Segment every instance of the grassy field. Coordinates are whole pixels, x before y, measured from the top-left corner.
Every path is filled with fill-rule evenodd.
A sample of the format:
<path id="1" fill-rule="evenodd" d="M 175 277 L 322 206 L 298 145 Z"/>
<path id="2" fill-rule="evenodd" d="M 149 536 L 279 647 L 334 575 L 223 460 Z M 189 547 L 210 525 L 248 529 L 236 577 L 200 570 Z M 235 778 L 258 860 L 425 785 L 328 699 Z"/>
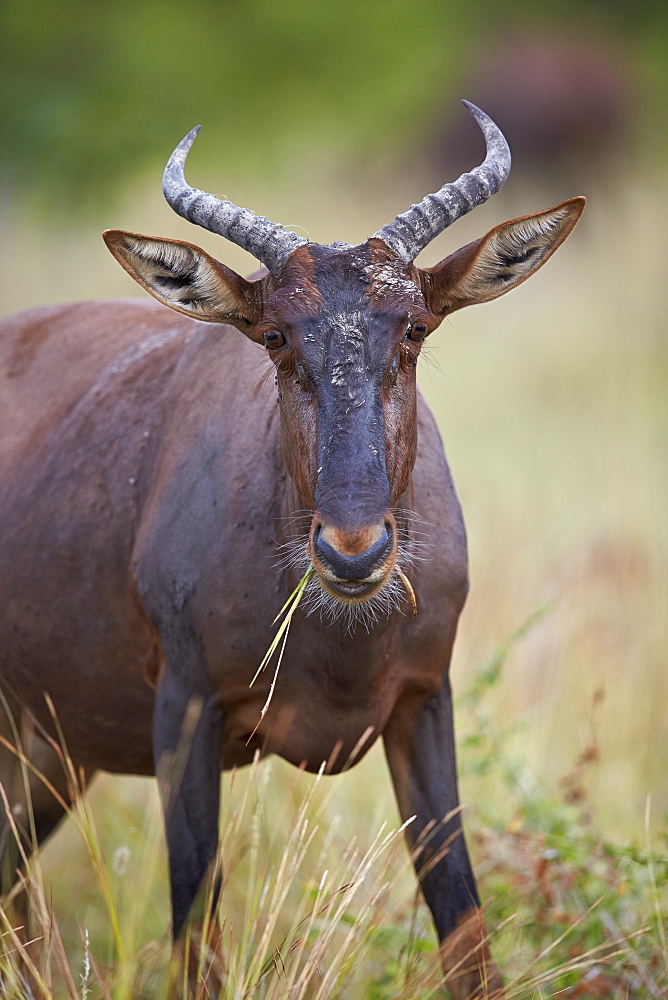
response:
<path id="1" fill-rule="evenodd" d="M 666 617 L 668 374 L 663 298 L 668 254 L 655 192 L 663 190 L 658 176 L 649 175 L 630 186 L 612 178 L 591 199 L 574 236 L 538 276 L 501 301 L 459 313 L 436 333 L 422 372 L 422 385 L 439 420 L 469 530 L 472 590 L 462 620 L 454 667 L 465 817 L 497 958 L 517 999 L 560 995 L 601 998 L 662 997 L 668 989 L 666 819 L 668 811 L 668 686 Z M 224 997 L 309 998 L 425 998 L 438 995 L 433 936 L 425 908 L 418 899 L 381 752 L 374 751 L 353 773 L 318 782 L 274 761 L 226 779 L 221 822 L 225 882 L 222 913 Z M 36 932 L 46 938 L 38 952 L 45 997 L 154 997 L 163 987 L 169 948 L 165 853 L 154 785 L 144 780 L 99 778 L 89 797 L 90 812 L 63 826 L 41 854 L 29 881 L 43 908 Z M 47 232 L 15 215 L 2 230 L 3 312 L 47 301 L 134 294 L 134 288 L 98 245 L 97 229 L 108 225 L 193 239 L 242 272 L 251 268 L 244 254 L 166 215 L 152 184 L 146 198 L 74 231 Z M 225 189 L 272 217 L 308 221 L 313 239 L 362 238 L 415 199 L 423 179 L 399 180 L 352 198 L 323 171 L 261 199 L 232 179 Z M 427 264 L 506 218 L 542 208 L 579 190 L 519 191 L 511 188 L 430 248 Z M 11 984 L 20 957 L 7 922 L 0 970 L 5 996 L 26 996 Z"/>

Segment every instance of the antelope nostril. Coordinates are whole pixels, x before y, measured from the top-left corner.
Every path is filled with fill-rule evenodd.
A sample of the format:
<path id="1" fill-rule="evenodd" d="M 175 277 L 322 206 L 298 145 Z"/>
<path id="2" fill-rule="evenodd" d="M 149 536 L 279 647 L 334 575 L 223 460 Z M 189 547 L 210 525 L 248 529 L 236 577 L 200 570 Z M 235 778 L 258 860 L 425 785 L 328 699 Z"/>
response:
<path id="1" fill-rule="evenodd" d="M 368 579 L 375 568 L 384 562 L 392 548 L 393 542 L 391 526 L 385 524 L 379 536 L 367 550 L 355 556 L 346 555 L 331 545 L 322 537 L 320 528 L 316 529 L 313 538 L 313 547 L 320 561 L 331 570 L 338 579 L 349 581 L 363 581 Z"/>

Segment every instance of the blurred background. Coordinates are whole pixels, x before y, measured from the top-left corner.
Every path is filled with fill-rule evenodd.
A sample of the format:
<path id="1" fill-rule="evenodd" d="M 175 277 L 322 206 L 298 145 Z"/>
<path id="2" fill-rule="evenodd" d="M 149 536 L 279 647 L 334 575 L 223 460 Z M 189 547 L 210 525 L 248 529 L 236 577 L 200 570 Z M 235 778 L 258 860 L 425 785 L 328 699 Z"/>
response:
<path id="1" fill-rule="evenodd" d="M 472 590 L 460 627 L 454 670 L 459 692 L 532 615 L 536 622 L 508 653 L 500 681 L 489 691 L 485 709 L 499 726 L 520 725 L 515 744 L 532 779 L 557 797 L 579 758 L 587 760 L 587 805 L 606 837 L 640 841 L 663 826 L 668 809 L 667 531 L 668 370 L 666 365 L 668 12 L 652 0 L 578 2 L 379 0 L 343 4 L 264 0 L 57 0 L 7 0 L 0 6 L 1 272 L 0 310 L 4 313 L 48 302 L 141 294 L 104 249 L 99 233 L 105 227 L 190 239 L 244 274 L 254 269 L 254 261 L 237 248 L 179 220 L 163 202 L 159 181 L 166 158 L 180 138 L 197 122 L 204 126 L 188 162 L 189 181 L 320 241 L 361 241 L 421 197 L 482 159 L 482 139 L 458 99 L 469 98 L 495 117 L 513 149 L 514 169 L 504 191 L 431 244 L 418 263 L 431 264 L 505 219 L 546 208 L 570 196 L 586 194 L 589 206 L 571 239 L 534 279 L 498 302 L 458 313 L 433 335 L 422 368 L 421 383 L 438 417 L 470 534 Z M 512 821 L 509 791 L 462 761 L 463 797 L 470 811 L 492 806 Z M 379 752 L 350 777 L 352 810 L 361 809 L 367 787 L 393 807 Z M 475 720 L 461 716 L 462 756 L 475 740 Z M 123 797 L 122 783 L 106 779 L 105 794 Z"/>

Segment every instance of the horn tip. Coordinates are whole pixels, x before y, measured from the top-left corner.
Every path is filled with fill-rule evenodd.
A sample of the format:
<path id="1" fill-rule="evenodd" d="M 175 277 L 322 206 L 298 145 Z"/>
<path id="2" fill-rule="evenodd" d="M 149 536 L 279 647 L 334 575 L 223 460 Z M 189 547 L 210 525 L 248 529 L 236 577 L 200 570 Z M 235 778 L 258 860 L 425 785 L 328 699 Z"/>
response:
<path id="1" fill-rule="evenodd" d="M 181 140 L 172 153 L 168 160 L 163 173 L 163 191 L 171 205 L 170 199 L 174 185 L 181 187 L 185 185 L 183 170 L 186 159 L 201 126 L 197 125 Z"/>
<path id="2" fill-rule="evenodd" d="M 471 102 L 465 99 L 461 99 L 461 102 L 467 109 L 472 115 L 472 116 L 478 120 L 489 120 L 489 116 L 484 113 L 481 109 Z"/>
<path id="3" fill-rule="evenodd" d="M 200 130 L 202 126 L 201 125 L 197 125 L 189 131 L 182 141 L 181 145 L 188 144 L 188 146 L 192 145 Z"/>
<path id="4" fill-rule="evenodd" d="M 509 145 L 503 133 L 496 123 L 483 111 L 474 104 L 466 100 L 461 101 L 474 118 L 484 135 L 487 148 L 487 158 L 491 155 L 501 169 L 504 176 L 496 190 L 503 184 L 510 170 L 511 156 Z"/>
<path id="5" fill-rule="evenodd" d="M 174 155 L 183 151 L 187 154 L 192 146 L 201 128 L 201 125 L 197 125 L 189 131 L 179 143 L 174 151 Z"/>

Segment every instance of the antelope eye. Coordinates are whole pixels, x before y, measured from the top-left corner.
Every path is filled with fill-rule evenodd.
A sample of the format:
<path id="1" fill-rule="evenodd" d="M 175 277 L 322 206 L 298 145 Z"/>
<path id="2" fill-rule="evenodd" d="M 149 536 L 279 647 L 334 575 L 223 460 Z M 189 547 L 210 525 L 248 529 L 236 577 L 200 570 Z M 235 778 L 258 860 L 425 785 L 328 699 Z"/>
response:
<path id="1" fill-rule="evenodd" d="M 286 342 L 285 336 L 279 331 L 272 330 L 265 333 L 264 336 L 264 344 L 266 348 L 272 350 L 282 347 Z"/>
<path id="2" fill-rule="evenodd" d="M 428 329 L 426 323 L 417 323 L 409 325 L 406 332 L 406 336 L 413 341 L 418 342 L 424 339 L 427 334 Z"/>

